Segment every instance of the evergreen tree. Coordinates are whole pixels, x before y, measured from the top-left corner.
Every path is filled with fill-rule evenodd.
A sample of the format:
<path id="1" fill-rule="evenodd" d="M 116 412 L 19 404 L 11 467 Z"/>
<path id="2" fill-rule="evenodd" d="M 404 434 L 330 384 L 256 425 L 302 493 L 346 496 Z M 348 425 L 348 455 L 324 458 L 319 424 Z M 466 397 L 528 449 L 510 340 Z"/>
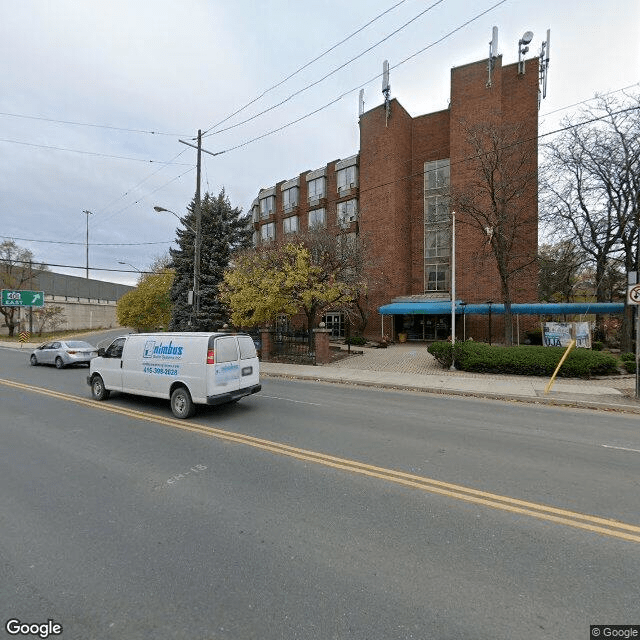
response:
<path id="1" fill-rule="evenodd" d="M 251 240 L 250 214 L 243 215 L 240 208 L 233 209 L 223 187 L 217 198 L 207 192 L 201 200 L 201 242 L 200 251 L 199 312 L 196 317 L 191 306 L 188 302 L 188 293 L 193 287 L 194 257 L 194 234 L 192 230 L 196 230 L 195 197 L 187 208 L 187 214 L 181 219 L 185 228 L 177 228 L 177 243 L 180 249 L 170 249 L 172 266 L 175 271 L 175 278 L 171 291 L 172 313 L 170 329 L 176 331 L 201 331 L 218 330 L 229 321 L 229 311 L 219 300 L 218 287 L 223 280 L 224 271 L 229 265 L 233 252 L 250 246 Z"/>

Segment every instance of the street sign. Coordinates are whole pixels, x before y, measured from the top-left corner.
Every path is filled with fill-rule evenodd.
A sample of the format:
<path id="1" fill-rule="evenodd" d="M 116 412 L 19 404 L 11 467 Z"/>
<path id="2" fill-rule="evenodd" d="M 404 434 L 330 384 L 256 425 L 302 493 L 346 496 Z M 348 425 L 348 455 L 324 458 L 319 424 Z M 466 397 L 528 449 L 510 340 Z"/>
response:
<path id="1" fill-rule="evenodd" d="M 627 298 L 627 303 L 631 305 L 640 305 L 640 284 L 628 285 Z"/>
<path id="2" fill-rule="evenodd" d="M 22 307 L 26 306 L 31 307 L 44 307 L 44 291 L 34 291 L 2 290 L 0 304 L 2 306 L 15 306 Z"/>

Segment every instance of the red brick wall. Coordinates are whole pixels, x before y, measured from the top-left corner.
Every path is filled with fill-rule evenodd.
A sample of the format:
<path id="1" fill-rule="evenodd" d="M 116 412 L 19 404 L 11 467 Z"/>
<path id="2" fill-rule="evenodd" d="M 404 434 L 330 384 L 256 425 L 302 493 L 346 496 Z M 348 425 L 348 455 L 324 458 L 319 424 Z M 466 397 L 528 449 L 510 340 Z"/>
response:
<path id="1" fill-rule="evenodd" d="M 370 254 L 374 273 L 370 299 L 374 310 L 367 331 L 370 336 L 380 337 L 380 318 L 376 308 L 390 301 L 390 297 L 411 294 L 412 253 L 411 232 L 411 176 L 412 119 L 395 98 L 390 105 L 390 118 L 386 121 L 384 104 L 362 115 L 360 122 L 360 213 L 359 230 Z"/>
<path id="2" fill-rule="evenodd" d="M 518 75 L 516 64 L 502 67 L 502 58 L 498 56 L 492 76 L 492 85 L 488 87 L 487 59 L 451 70 L 451 100 L 449 109 L 412 118 L 397 100 L 392 100 L 390 118 L 386 119 L 383 104 L 361 115 L 360 127 L 359 189 L 347 197 L 338 197 L 336 186 L 335 160 L 327 165 L 327 199 L 321 203 L 326 209 L 328 228 L 337 232 L 336 202 L 359 196 L 358 230 L 369 251 L 372 275 L 370 293 L 372 312 L 366 335 L 378 339 L 381 334 L 381 317 L 376 309 L 397 297 L 424 293 L 424 163 L 450 157 L 452 190 L 473 183 L 474 169 L 466 160 L 472 155 L 464 127 L 483 122 L 520 127 L 519 138 L 527 140 L 523 147 L 531 156 L 531 171 L 537 172 L 537 143 L 538 121 L 537 103 L 538 69 L 537 58 L 526 62 L 526 74 Z M 501 303 L 502 295 L 495 260 L 483 250 L 486 238 L 484 232 L 459 218 L 456 227 L 456 297 L 470 303 L 491 300 Z M 521 197 L 522 222 L 516 252 L 532 256 L 537 253 L 537 180 L 533 180 Z M 536 301 L 538 274 L 534 263 L 514 279 L 513 302 Z M 306 172 L 299 175 L 300 201 L 297 211 L 301 230 L 306 230 L 308 221 Z M 467 319 L 467 338 L 487 339 L 487 316 Z M 277 184 L 277 238 L 282 240 L 282 192 Z M 502 318 L 493 315 L 492 330 L 494 342 L 502 336 Z M 386 317 L 385 332 L 391 333 L 391 317 Z M 534 220 L 530 226 L 523 223 L 528 220 Z"/>

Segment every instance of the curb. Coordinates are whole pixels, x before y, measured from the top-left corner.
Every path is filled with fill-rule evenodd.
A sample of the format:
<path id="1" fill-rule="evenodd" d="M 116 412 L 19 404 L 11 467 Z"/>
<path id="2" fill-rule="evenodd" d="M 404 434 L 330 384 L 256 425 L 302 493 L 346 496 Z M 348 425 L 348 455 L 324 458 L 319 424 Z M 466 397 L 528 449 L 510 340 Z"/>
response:
<path id="1" fill-rule="evenodd" d="M 271 373 L 265 373 L 261 371 L 260 376 L 266 378 L 276 378 L 294 380 L 299 380 L 322 383 L 347 385 L 355 387 L 376 388 L 399 391 L 419 392 L 445 396 L 465 397 L 539 405 L 575 408 L 640 415 L 640 404 L 629 404 L 605 403 L 592 400 L 584 400 L 543 397 L 533 397 L 485 392 L 463 391 L 452 389 L 432 388 L 407 385 L 388 384 L 375 382 L 331 379 L 308 375 L 298 375 Z"/>

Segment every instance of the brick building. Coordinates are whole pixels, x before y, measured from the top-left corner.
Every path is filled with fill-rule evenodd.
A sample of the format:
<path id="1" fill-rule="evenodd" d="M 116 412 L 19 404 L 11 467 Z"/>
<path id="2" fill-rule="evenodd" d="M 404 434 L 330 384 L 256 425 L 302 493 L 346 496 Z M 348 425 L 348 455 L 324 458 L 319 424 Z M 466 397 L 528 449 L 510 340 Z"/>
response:
<path id="1" fill-rule="evenodd" d="M 288 235 L 320 224 L 338 234 L 358 234 L 365 244 L 373 272 L 370 302 L 373 310 L 364 334 L 375 339 L 386 333 L 394 339 L 402 332 L 412 339 L 443 339 L 450 334 L 451 279 L 452 209 L 457 197 L 476 190 L 478 182 L 477 153 L 469 139 L 474 130 L 511 131 L 512 137 L 502 146 L 517 149 L 529 178 L 520 184 L 516 209 L 510 221 L 511 289 L 512 303 L 537 301 L 538 273 L 533 259 L 537 253 L 537 193 L 538 59 L 527 60 L 526 73 L 519 73 L 518 64 L 503 66 L 499 55 L 488 83 L 487 59 L 452 69 L 450 108 L 413 118 L 395 98 L 360 115 L 360 152 L 260 191 L 253 204 L 254 243 L 285 240 Z M 455 299 L 465 304 L 502 302 L 501 284 L 496 260 L 486 249 L 498 227 L 456 212 L 455 239 Z M 488 320 L 484 315 L 465 318 L 466 337 L 486 339 Z M 341 311 L 333 310 L 323 318 L 338 336 L 344 333 Z M 494 317 L 494 336 L 501 332 L 500 319 Z M 457 324 L 457 333 L 461 338 L 463 329 Z"/>

